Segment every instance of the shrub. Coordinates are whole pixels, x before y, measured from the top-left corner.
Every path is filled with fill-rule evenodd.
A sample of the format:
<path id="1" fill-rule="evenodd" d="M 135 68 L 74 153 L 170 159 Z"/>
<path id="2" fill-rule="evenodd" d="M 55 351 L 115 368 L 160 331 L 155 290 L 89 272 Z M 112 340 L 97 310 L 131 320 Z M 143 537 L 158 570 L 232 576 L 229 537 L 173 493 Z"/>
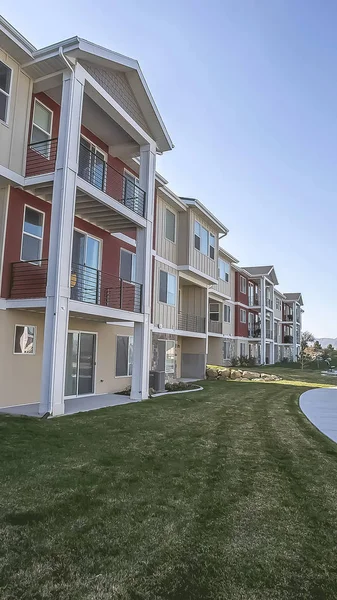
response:
<path id="1" fill-rule="evenodd" d="M 231 362 L 230 360 L 230 365 L 233 367 L 237 367 L 239 364 L 239 359 L 236 357 L 232 357 Z"/>
<path id="2" fill-rule="evenodd" d="M 165 385 L 165 390 L 168 391 L 172 392 L 177 391 L 182 391 L 194 388 L 195 387 L 193 384 L 185 382 L 167 382 Z"/>

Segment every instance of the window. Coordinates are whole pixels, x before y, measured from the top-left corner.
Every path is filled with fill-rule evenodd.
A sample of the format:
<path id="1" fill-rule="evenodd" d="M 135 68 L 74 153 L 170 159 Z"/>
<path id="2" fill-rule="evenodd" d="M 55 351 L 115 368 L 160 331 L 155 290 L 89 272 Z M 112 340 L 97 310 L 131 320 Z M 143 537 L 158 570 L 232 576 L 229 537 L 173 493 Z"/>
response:
<path id="1" fill-rule="evenodd" d="M 240 323 L 246 323 L 247 317 L 246 310 L 242 309 L 240 309 Z"/>
<path id="2" fill-rule="evenodd" d="M 247 281 L 245 277 L 240 276 L 240 292 L 244 294 L 248 293 L 247 292 Z"/>
<path id="3" fill-rule="evenodd" d="M 50 155 L 50 143 L 52 128 L 52 119 L 53 113 L 49 109 L 36 99 L 35 98 L 34 106 L 33 119 L 31 135 L 31 144 L 36 144 L 33 148 L 48 159 Z"/>
<path id="4" fill-rule="evenodd" d="M 130 376 L 132 375 L 133 353 L 133 336 L 117 336 L 116 368 L 116 377 Z"/>
<path id="5" fill-rule="evenodd" d="M 195 221 L 195 248 L 205 255 L 207 256 L 209 251 L 208 244 L 208 239 L 209 235 L 207 230 L 197 221 Z"/>
<path id="6" fill-rule="evenodd" d="M 128 251 L 124 249 L 120 249 L 120 278 L 127 281 L 135 282 L 136 262 L 136 254 L 132 252 Z"/>
<path id="7" fill-rule="evenodd" d="M 35 354 L 36 338 L 36 326 L 22 325 L 15 325 L 14 350 L 14 354 Z"/>
<path id="8" fill-rule="evenodd" d="M 209 306 L 209 317 L 211 321 L 217 321 L 217 323 L 220 319 L 220 307 L 219 303 L 210 303 Z"/>
<path id="9" fill-rule="evenodd" d="M 22 240 L 21 255 L 21 260 L 24 261 L 37 262 L 41 260 L 42 252 L 43 227 L 44 217 L 44 213 L 36 210 L 28 206 L 25 206 Z"/>
<path id="10" fill-rule="evenodd" d="M 219 274 L 219 278 L 224 281 L 228 283 L 230 279 L 230 264 L 225 261 L 221 259 L 220 258 L 218 262 Z"/>
<path id="11" fill-rule="evenodd" d="M 168 209 L 166 209 L 165 224 L 165 235 L 167 239 L 174 243 L 175 243 L 176 239 L 176 217 L 174 213 Z"/>
<path id="12" fill-rule="evenodd" d="M 245 343 L 240 343 L 240 357 L 244 357 L 246 356 L 246 352 Z"/>
<path id="13" fill-rule="evenodd" d="M 10 96 L 11 82 L 12 70 L 6 65 L 0 61 L 0 120 L 7 123 L 8 119 L 9 107 L 9 100 Z"/>
<path id="14" fill-rule="evenodd" d="M 166 340 L 165 355 L 165 373 L 170 374 L 174 374 L 175 372 L 175 341 L 170 340 Z"/>
<path id="15" fill-rule="evenodd" d="M 229 323 L 230 323 L 231 319 L 231 310 L 230 306 L 226 305 L 224 305 L 224 322 Z"/>
<path id="16" fill-rule="evenodd" d="M 227 360 L 231 358 L 231 344 L 229 341 L 225 341 L 224 343 L 223 350 L 223 354 L 224 360 Z"/>
<path id="17" fill-rule="evenodd" d="M 211 232 L 209 235 L 209 254 L 210 258 L 214 260 L 215 256 L 215 237 Z"/>
<path id="18" fill-rule="evenodd" d="M 170 305 L 175 306 L 176 302 L 176 277 L 173 275 L 164 271 L 160 271 L 160 276 L 159 297 L 159 301 Z"/>
<path id="19" fill-rule="evenodd" d="M 276 310 L 280 311 L 281 309 L 281 302 L 280 298 L 276 297 L 275 302 L 276 300 Z"/>

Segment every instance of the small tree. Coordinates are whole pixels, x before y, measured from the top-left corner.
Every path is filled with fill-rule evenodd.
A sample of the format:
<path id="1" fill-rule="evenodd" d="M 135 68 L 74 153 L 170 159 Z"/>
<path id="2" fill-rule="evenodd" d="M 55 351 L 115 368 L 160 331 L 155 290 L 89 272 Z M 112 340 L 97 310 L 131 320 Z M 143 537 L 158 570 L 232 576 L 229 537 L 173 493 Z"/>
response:
<path id="1" fill-rule="evenodd" d="M 303 371 L 304 367 L 304 362 L 306 355 L 306 349 L 308 348 L 309 344 L 315 341 L 313 334 L 308 331 L 306 331 L 302 333 L 301 337 L 300 348 L 299 357 L 301 364 L 301 368 Z"/>
<path id="2" fill-rule="evenodd" d="M 326 349 L 326 352 L 327 350 L 329 356 L 331 357 L 333 354 L 335 349 L 333 345 L 331 344 L 329 344 Z"/>

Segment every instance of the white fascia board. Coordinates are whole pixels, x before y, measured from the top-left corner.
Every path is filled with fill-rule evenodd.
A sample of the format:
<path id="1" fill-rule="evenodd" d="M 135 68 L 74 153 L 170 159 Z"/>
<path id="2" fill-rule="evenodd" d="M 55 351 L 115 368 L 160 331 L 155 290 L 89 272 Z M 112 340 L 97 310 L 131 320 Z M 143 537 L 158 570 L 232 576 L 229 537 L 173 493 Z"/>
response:
<path id="1" fill-rule="evenodd" d="M 11 170 L 0 164 L 0 184 L 4 183 L 5 185 L 12 184 L 14 184 L 13 183 L 17 185 L 24 186 L 25 182 L 25 178 L 21 175 Z"/>
<path id="2" fill-rule="evenodd" d="M 53 183 L 54 179 L 54 173 L 50 173 L 48 174 L 36 175 L 24 178 L 24 187 L 26 187 L 31 186 L 29 187 L 35 186 L 33 187 L 46 183 Z"/>
<path id="3" fill-rule="evenodd" d="M 223 248 L 220 245 L 219 247 L 219 254 L 221 254 L 227 257 L 230 261 L 230 262 L 234 263 L 238 263 L 239 261 L 240 260 L 236 258 L 228 252 Z"/>
<path id="4" fill-rule="evenodd" d="M 6 307 L 7 303 L 6 299 L 2 298 L 0 298 L 0 310 L 6 310 L 7 306 Z"/>
<path id="5" fill-rule="evenodd" d="M 24 59 L 28 59 L 33 56 L 33 54 L 37 49 L 9 23 L 5 18 L 0 15 L 0 30 L 3 34 L 11 43 L 16 45 L 22 60 Z M 17 56 L 13 58 L 18 58 Z"/>
<path id="6" fill-rule="evenodd" d="M 185 203 L 181 201 L 181 199 L 173 192 L 166 186 L 160 186 L 158 189 L 158 193 L 163 195 L 166 202 L 170 203 L 168 204 L 173 204 L 174 208 L 180 212 L 187 211 L 187 207 Z"/>
<path id="7" fill-rule="evenodd" d="M 84 192 L 92 198 L 114 210 L 118 214 L 122 215 L 132 223 L 133 223 L 139 227 L 146 228 L 147 222 L 145 218 L 138 215 L 130 209 L 120 202 L 112 198 L 104 192 L 100 190 L 96 187 L 77 176 L 77 189 L 78 189 Z"/>
<path id="8" fill-rule="evenodd" d="M 208 287 L 208 285 L 213 284 L 217 284 L 218 280 L 197 269 L 190 265 L 180 265 L 179 267 L 178 265 L 178 270 L 187 274 L 188 273 L 192 276 L 196 276 L 200 278 L 201 279 L 206 280 L 203 282 L 203 287 Z M 196 283 L 200 285 L 200 281 Z"/>
<path id="9" fill-rule="evenodd" d="M 13 309 L 18 308 L 16 309 L 35 308 L 41 308 L 46 307 L 46 299 L 45 297 L 43 298 L 18 299 L 10 299 L 6 300 L 6 308 L 9 309 Z"/>
<path id="10" fill-rule="evenodd" d="M 134 247 L 136 247 L 136 240 L 122 233 L 111 233 L 112 236 Z"/>
<path id="11" fill-rule="evenodd" d="M 201 333 L 182 330 L 176 329 L 161 328 L 153 326 L 152 329 L 153 332 L 160 333 L 170 334 L 185 337 L 189 337 L 205 339 L 207 338 L 207 334 L 205 333 Z"/>
<path id="12" fill-rule="evenodd" d="M 141 313 L 135 313 L 128 311 L 118 309 L 114 309 L 109 307 L 72 300 L 69 300 L 69 311 L 72 312 L 89 315 L 93 316 L 102 317 L 108 321 L 112 321 L 115 319 L 116 321 L 139 322 L 144 322 L 144 315 Z"/>
<path id="13" fill-rule="evenodd" d="M 188 206 L 196 211 L 199 211 L 203 216 L 214 224 L 217 228 L 220 233 L 227 235 L 229 231 L 229 229 L 214 216 L 199 200 L 189 198 L 181 197 L 181 200 Z"/>

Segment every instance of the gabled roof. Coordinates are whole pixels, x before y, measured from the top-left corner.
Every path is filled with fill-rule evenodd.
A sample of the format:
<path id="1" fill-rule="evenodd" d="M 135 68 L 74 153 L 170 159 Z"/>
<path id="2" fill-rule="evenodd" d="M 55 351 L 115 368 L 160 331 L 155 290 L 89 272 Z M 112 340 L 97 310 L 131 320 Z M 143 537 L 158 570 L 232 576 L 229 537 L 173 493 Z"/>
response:
<path id="1" fill-rule="evenodd" d="M 0 42 L 8 53 L 21 63 L 24 70 L 33 80 L 64 70 L 65 66 L 62 55 L 78 60 L 87 61 L 101 68 L 114 70 L 124 74 L 134 96 L 149 128 L 149 132 L 156 143 L 159 152 L 163 152 L 173 148 L 173 144 L 156 105 L 137 60 L 122 55 L 86 40 L 76 36 L 38 50 L 30 43 L 4 19 L 0 16 Z"/>
<path id="2" fill-rule="evenodd" d="M 238 263 L 239 261 L 238 259 L 233 256 L 223 248 L 219 246 L 219 254 L 226 256 L 230 261 L 230 262 L 234 263 Z"/>
<path id="3" fill-rule="evenodd" d="M 198 199 L 186 197 L 180 197 L 183 202 L 189 207 L 193 208 L 200 216 L 209 221 L 213 224 L 219 233 L 226 235 L 229 231 L 227 227 L 216 218 Z"/>
<path id="4" fill-rule="evenodd" d="M 301 293 L 285 293 L 284 296 L 286 301 L 293 301 L 298 302 L 302 307 L 303 305 L 303 299 Z"/>
<path id="5" fill-rule="evenodd" d="M 275 271 L 274 267 L 271 264 L 270 266 L 266 266 L 246 267 L 242 267 L 242 269 L 249 273 L 253 277 L 263 277 L 263 276 L 267 277 L 272 281 L 274 285 L 278 285 L 278 280 Z"/>

